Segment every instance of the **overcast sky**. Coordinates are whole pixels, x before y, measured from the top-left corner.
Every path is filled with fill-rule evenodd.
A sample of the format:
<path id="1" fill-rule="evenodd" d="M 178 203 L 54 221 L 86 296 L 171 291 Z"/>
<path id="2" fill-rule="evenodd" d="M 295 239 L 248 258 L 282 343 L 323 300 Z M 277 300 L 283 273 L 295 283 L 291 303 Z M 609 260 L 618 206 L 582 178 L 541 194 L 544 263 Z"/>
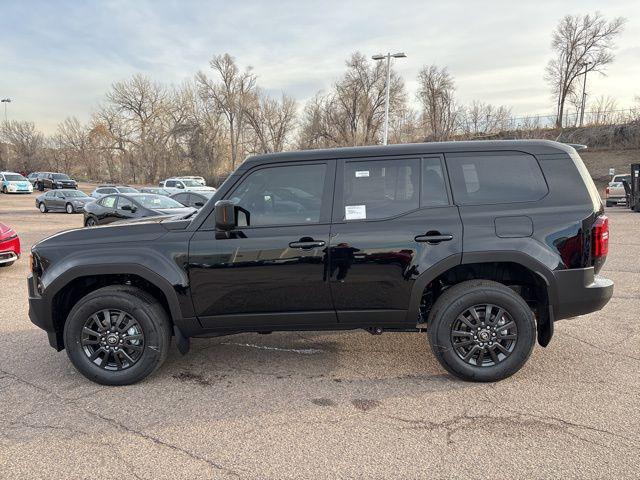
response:
<path id="1" fill-rule="evenodd" d="M 9 106 L 9 118 L 34 121 L 46 133 L 54 132 L 56 124 L 69 115 L 86 121 L 112 83 L 142 72 L 159 81 L 178 84 L 208 66 L 211 55 L 229 52 L 243 66 L 252 65 L 262 87 L 275 94 L 283 90 L 302 102 L 331 85 L 344 70 L 344 60 L 355 50 L 368 55 L 389 51 L 405 51 L 409 58 L 397 61 L 397 70 L 405 79 L 412 99 L 415 95 L 415 76 L 424 64 L 446 66 L 455 78 L 459 102 L 477 100 L 511 106 L 515 114 L 553 113 L 553 107 L 544 78 L 544 68 L 551 55 L 550 40 L 552 30 L 563 15 L 601 11 L 606 17 L 625 16 L 629 21 L 617 43 L 616 60 L 605 77 L 590 75 L 588 91 L 593 98 L 602 94 L 616 96 L 621 107 L 629 107 L 640 92 L 640 0 L 512 1 L 351 1 L 121 1 L 3 0 L 0 12 L 0 96 L 14 99 Z"/>

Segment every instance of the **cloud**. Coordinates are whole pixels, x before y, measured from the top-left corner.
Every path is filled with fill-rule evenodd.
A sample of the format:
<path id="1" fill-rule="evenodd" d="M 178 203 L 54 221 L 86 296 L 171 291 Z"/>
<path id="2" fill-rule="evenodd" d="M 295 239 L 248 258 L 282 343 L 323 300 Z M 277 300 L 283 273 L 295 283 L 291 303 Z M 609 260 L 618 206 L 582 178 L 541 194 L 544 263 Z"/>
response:
<path id="1" fill-rule="evenodd" d="M 640 18 L 640 2 L 610 1 L 605 5 L 594 0 L 559 2 L 547 0 L 525 3 L 501 1 L 426 2 L 422 1 L 384 2 L 376 0 L 355 2 L 335 1 L 314 2 L 278 1 L 266 2 L 186 1 L 135 1 L 85 2 L 63 1 L 13 1 L 3 5 L 3 28 L 0 32 L 0 95 L 15 98 L 9 109 L 12 117 L 36 122 L 44 131 L 53 132 L 58 122 L 71 115 L 86 119 L 103 98 L 111 83 L 143 72 L 158 81 L 177 84 L 193 76 L 199 70 L 207 70 L 211 55 L 228 52 L 243 66 L 252 65 L 262 87 L 274 94 L 285 91 L 303 103 L 319 90 L 328 88 L 344 70 L 344 61 L 354 51 L 370 54 L 389 51 L 405 51 L 409 57 L 397 62 L 396 67 L 406 81 L 413 99 L 416 75 L 424 64 L 446 65 L 455 78 L 460 102 L 479 100 L 512 106 L 515 114 L 546 113 L 553 110 L 543 73 L 550 55 L 549 40 L 552 29 L 563 14 L 599 11 L 609 17 L 624 15 L 630 19 L 619 42 L 618 56 L 607 77 L 593 78 L 590 88 L 593 97 L 613 91 L 623 105 L 640 93 L 637 83 L 640 29 L 635 18 Z"/>

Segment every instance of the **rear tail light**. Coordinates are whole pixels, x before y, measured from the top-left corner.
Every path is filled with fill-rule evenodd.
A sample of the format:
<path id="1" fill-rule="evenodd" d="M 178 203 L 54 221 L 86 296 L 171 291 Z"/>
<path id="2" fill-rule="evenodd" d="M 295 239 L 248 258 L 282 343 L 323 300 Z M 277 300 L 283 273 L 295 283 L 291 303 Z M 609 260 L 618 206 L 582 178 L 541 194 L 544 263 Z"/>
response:
<path id="1" fill-rule="evenodd" d="M 610 193 L 610 189 L 611 188 L 607 187 L 605 189 L 605 197 L 608 197 Z"/>
<path id="2" fill-rule="evenodd" d="M 608 253 L 609 245 L 609 222 L 607 216 L 601 215 L 595 221 L 592 228 L 592 256 L 595 258 L 605 257 Z"/>

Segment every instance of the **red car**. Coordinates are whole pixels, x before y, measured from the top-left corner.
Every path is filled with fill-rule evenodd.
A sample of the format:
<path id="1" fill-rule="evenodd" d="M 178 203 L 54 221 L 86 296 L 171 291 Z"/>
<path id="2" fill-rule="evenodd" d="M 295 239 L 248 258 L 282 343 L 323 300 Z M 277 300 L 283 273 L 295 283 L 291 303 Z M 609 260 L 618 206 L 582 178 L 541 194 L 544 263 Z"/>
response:
<path id="1" fill-rule="evenodd" d="M 20 241 L 16 231 L 12 228 L 0 222 L 0 267 L 4 266 L 8 266 L 14 263 L 19 258 L 21 253 L 20 246 Z"/>

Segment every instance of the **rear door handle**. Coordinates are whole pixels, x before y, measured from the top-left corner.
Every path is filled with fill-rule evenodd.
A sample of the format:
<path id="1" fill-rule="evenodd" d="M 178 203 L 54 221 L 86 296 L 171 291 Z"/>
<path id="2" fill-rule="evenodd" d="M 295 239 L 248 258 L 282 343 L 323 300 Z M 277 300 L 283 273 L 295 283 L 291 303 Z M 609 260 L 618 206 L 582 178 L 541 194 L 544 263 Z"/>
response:
<path id="1" fill-rule="evenodd" d="M 323 241 L 296 241 L 298 242 L 293 242 L 289 243 L 289 247 L 291 248 L 302 249 L 308 249 L 317 248 L 325 246 L 326 243 Z"/>
<path id="2" fill-rule="evenodd" d="M 453 235 L 449 234 L 441 234 L 429 234 L 416 236 L 414 239 L 417 242 L 426 242 L 432 244 L 436 244 L 445 241 L 449 241 L 453 239 Z"/>

